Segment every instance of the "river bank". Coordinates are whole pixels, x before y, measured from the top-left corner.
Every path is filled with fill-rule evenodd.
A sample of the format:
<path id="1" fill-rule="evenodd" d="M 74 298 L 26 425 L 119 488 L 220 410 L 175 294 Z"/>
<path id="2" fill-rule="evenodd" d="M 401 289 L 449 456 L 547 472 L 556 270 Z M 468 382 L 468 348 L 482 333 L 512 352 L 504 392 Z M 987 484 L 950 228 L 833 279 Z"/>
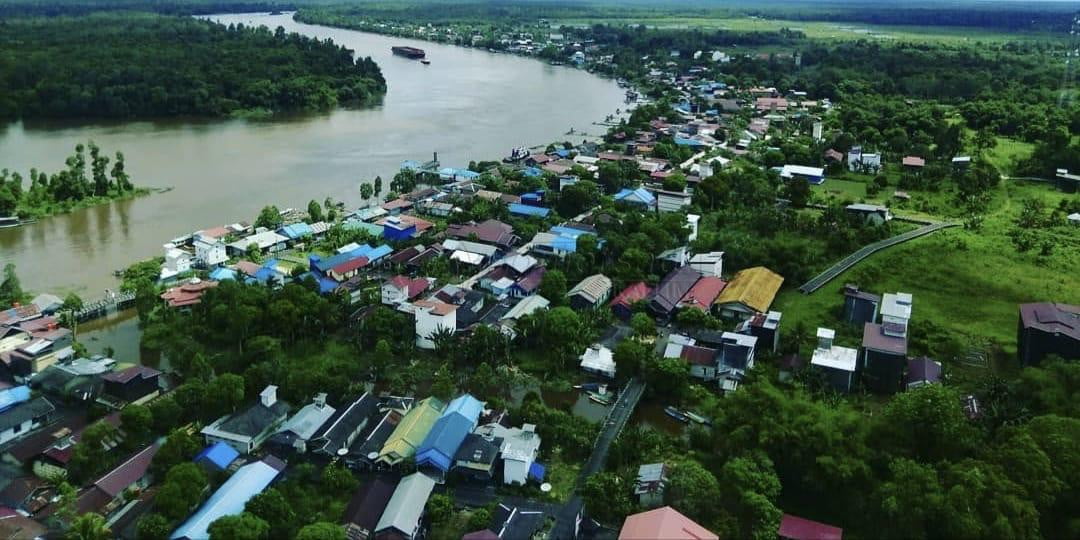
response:
<path id="1" fill-rule="evenodd" d="M 283 116 L 261 121 L 177 119 L 83 124 L 60 122 L 15 123 L 0 127 L 0 166 L 14 170 L 57 169 L 75 142 L 92 139 L 103 147 L 124 149 L 130 176 L 175 188 L 169 192 L 77 210 L 26 226 L 0 230 L 0 265 L 10 262 L 33 271 L 22 273 L 25 288 L 62 295 L 70 291 L 91 299 L 116 286 L 113 269 L 160 254 L 163 241 L 198 230 L 240 220 L 252 221 L 262 206 L 304 207 L 308 200 L 332 197 L 354 207 L 362 203 L 359 186 L 364 179 L 392 177 L 404 159 L 428 159 L 436 150 L 443 164 L 463 167 L 478 157 L 497 159 L 507 155 L 512 147 L 565 140 L 570 127 L 585 127 L 623 106 L 623 91 L 615 83 L 575 69 L 552 66 L 516 56 L 417 41 L 435 61 L 429 66 L 391 54 L 390 47 L 408 40 L 294 22 L 289 15 L 235 14 L 211 17 L 218 22 L 278 26 L 320 39 L 330 39 L 378 62 L 389 84 L 383 101 L 367 109 L 338 109 L 324 113 Z"/>

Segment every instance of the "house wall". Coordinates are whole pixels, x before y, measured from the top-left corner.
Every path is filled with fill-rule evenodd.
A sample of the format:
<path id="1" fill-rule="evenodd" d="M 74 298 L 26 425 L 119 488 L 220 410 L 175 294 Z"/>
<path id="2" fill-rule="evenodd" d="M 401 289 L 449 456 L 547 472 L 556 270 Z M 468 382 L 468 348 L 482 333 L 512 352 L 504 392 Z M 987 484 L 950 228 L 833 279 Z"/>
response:
<path id="1" fill-rule="evenodd" d="M 195 258 L 205 266 L 213 266 L 227 261 L 226 246 L 222 243 L 218 243 L 207 245 L 198 241 L 195 245 Z"/>
<path id="2" fill-rule="evenodd" d="M 245 437 L 234 437 L 221 433 L 215 433 L 211 434 L 204 434 L 208 446 L 219 442 L 223 442 L 236 450 L 242 454 L 248 454 L 255 450 L 258 446 L 253 439 Z"/>
<path id="3" fill-rule="evenodd" d="M 850 392 L 853 381 L 853 372 L 849 372 L 841 370 L 819 366 L 812 366 L 823 373 L 828 384 L 838 391 L 846 393 Z"/>
<path id="4" fill-rule="evenodd" d="M 1062 334 L 1050 334 L 1034 328 L 1024 328 L 1021 320 L 1018 332 L 1018 355 L 1022 366 L 1039 365 L 1045 356 L 1054 354 L 1066 359 L 1080 359 L 1080 343 Z"/>
<path id="5" fill-rule="evenodd" d="M 572 309 L 579 310 L 589 309 L 595 307 L 599 302 L 595 304 L 591 302 L 584 296 L 579 294 L 576 294 L 569 297 L 569 304 Z"/>
<path id="6" fill-rule="evenodd" d="M 863 349 L 863 381 L 870 390 L 880 393 L 895 393 L 901 387 L 906 360 L 905 355 L 899 355 L 868 349 Z"/>
<path id="7" fill-rule="evenodd" d="M 875 322 L 877 311 L 877 304 L 869 301 L 846 295 L 844 303 L 844 321 L 862 326 L 866 322 Z"/>
<path id="8" fill-rule="evenodd" d="M 389 283 L 384 283 L 381 288 L 381 303 L 388 305 L 397 305 L 407 300 L 407 292 Z"/>
<path id="9" fill-rule="evenodd" d="M 158 381 L 157 377 L 148 378 L 136 377 L 126 384 L 122 384 L 108 381 L 104 382 L 104 391 L 108 394 L 129 402 L 133 402 L 159 390 Z"/>
<path id="10" fill-rule="evenodd" d="M 0 432 L 0 445 L 22 436 L 39 426 L 41 424 L 35 419 L 31 419 Z"/>
<path id="11" fill-rule="evenodd" d="M 721 318 L 732 319 L 740 321 L 748 319 L 756 313 L 753 310 L 739 303 L 729 303 L 725 304 L 716 304 L 713 309 Z"/>
<path id="12" fill-rule="evenodd" d="M 444 316 L 433 315 L 428 309 L 415 309 L 415 325 L 416 345 L 421 348 L 431 350 L 435 348 L 434 342 L 429 337 L 441 328 L 445 328 L 455 332 L 457 327 L 456 318 L 456 312 L 452 312 Z"/>
<path id="13" fill-rule="evenodd" d="M 715 366 L 704 366 L 695 364 L 690 366 L 690 376 L 707 381 L 711 381 L 715 379 L 717 370 Z"/>

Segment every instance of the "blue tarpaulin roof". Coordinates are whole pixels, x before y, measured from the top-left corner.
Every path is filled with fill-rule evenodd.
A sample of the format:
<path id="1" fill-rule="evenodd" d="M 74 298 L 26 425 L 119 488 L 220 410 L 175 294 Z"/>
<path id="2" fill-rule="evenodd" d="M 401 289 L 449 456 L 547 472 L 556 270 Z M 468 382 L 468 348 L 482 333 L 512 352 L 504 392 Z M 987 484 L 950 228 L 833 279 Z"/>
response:
<path id="1" fill-rule="evenodd" d="M 208 529 L 211 523 L 224 516 L 237 515 L 243 512 L 246 502 L 264 490 L 278 475 L 280 470 L 263 461 L 256 461 L 240 468 L 186 521 L 171 534 L 170 539 L 204 540 L 209 538 Z"/>
<path id="2" fill-rule="evenodd" d="M 526 167 L 522 172 L 523 175 L 527 177 L 537 177 L 542 176 L 543 173 L 541 169 L 534 167 Z"/>
<path id="3" fill-rule="evenodd" d="M 546 473 L 545 466 L 537 462 L 533 462 L 530 466 L 528 474 L 530 478 L 532 478 L 540 482 L 544 481 L 545 471 Z"/>
<path id="4" fill-rule="evenodd" d="M 30 387 L 23 385 L 0 391 L 0 412 L 20 403 L 28 401 L 30 398 Z"/>
<path id="5" fill-rule="evenodd" d="M 550 209 L 539 207 L 526 205 L 518 203 L 511 203 L 508 207 L 511 214 L 540 217 L 546 217 L 550 214 Z"/>
<path id="6" fill-rule="evenodd" d="M 224 470 L 239 456 L 239 452 L 224 442 L 219 442 L 207 447 L 194 458 L 195 463 L 209 463 L 219 470 Z"/>
<path id="7" fill-rule="evenodd" d="M 464 394 L 451 402 L 433 426 L 431 430 L 417 449 L 416 460 L 417 465 L 432 465 L 444 472 L 448 472 L 453 463 L 453 458 L 461 444 L 467 436 L 476 426 L 483 404 L 468 394 Z"/>

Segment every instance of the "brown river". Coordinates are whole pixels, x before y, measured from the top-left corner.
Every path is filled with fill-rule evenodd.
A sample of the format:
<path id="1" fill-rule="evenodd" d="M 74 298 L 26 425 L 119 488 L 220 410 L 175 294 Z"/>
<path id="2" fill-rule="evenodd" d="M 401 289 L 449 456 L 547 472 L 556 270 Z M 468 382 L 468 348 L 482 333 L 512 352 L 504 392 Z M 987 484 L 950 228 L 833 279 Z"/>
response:
<path id="1" fill-rule="evenodd" d="M 404 159 L 428 160 L 436 151 L 443 166 L 465 167 L 471 159 L 501 159 L 515 146 L 546 144 L 554 140 L 580 140 L 582 135 L 566 136 L 568 129 L 598 135 L 604 128 L 592 125 L 623 106 L 623 92 L 615 83 L 578 70 L 515 56 L 294 22 L 290 15 L 240 14 L 210 17 L 224 23 L 262 24 L 323 39 L 328 38 L 378 62 L 389 86 L 382 104 L 361 110 L 340 109 L 328 113 L 260 121 L 234 120 L 172 120 L 107 123 L 15 123 L 0 127 L 0 166 L 26 174 L 32 166 L 52 173 L 60 168 L 77 143 L 93 139 L 107 154 L 121 150 L 136 185 L 173 189 L 168 192 L 78 211 L 17 228 L 0 229 L 0 264 L 16 263 L 24 288 L 61 294 L 72 290 L 91 300 L 117 284 L 111 272 L 139 260 L 160 254 L 163 242 L 200 229 L 241 220 L 253 221 L 262 205 L 304 208 L 309 200 L 330 197 L 354 206 L 360 203 L 359 184 L 379 174 L 388 181 Z M 390 54 L 391 45 L 410 45 L 426 49 L 431 66 Z"/>

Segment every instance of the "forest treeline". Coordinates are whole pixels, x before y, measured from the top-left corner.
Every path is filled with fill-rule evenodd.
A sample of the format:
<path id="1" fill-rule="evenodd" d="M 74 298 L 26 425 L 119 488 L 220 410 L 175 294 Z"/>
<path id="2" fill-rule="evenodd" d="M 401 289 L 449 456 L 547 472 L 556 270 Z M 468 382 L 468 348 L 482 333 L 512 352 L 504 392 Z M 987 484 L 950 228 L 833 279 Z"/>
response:
<path id="1" fill-rule="evenodd" d="M 67 17 L 12 19 L 0 22 L 0 118 L 121 118 L 177 116 L 181 115 L 220 116 L 250 111 L 266 112 L 327 109 L 342 104 L 356 104 L 381 96 L 387 86 L 379 68 L 369 57 L 353 59 L 353 51 L 333 43 L 262 27 L 226 26 L 197 19 L 146 14 L 101 14 L 78 18 Z"/>

